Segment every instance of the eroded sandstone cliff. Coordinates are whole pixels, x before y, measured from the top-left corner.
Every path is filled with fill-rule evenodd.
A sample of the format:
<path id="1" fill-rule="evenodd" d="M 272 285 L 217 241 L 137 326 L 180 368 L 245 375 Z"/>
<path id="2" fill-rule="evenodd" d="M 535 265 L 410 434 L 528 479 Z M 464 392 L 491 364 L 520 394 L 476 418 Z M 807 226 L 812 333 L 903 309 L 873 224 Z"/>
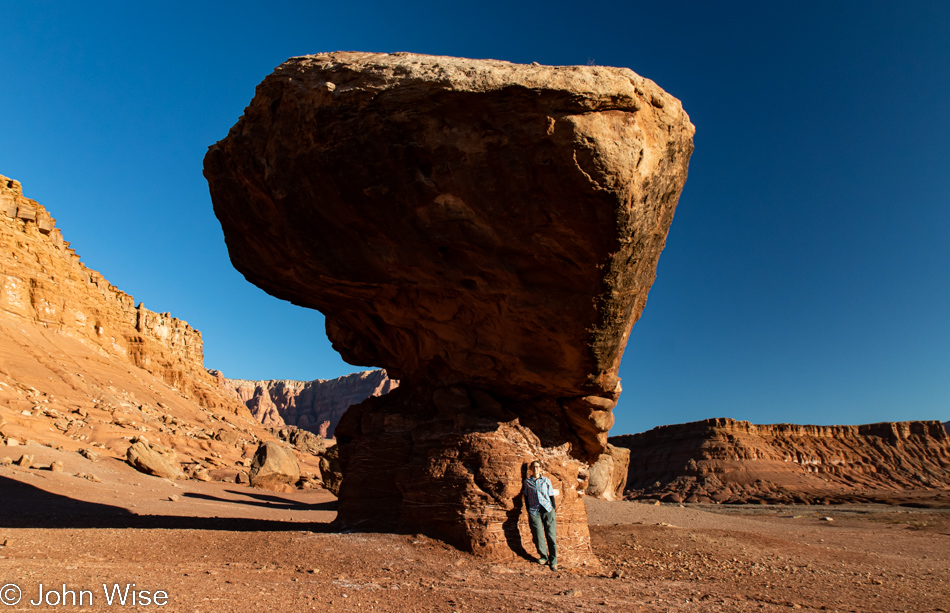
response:
<path id="1" fill-rule="evenodd" d="M 62 236 L 49 212 L 36 202 L 23 196 L 19 182 L 0 176 L 0 440 L 7 454 L 15 454 L 28 441 L 81 453 L 88 458 L 107 456 L 127 460 L 129 448 L 138 444 L 131 462 L 136 465 L 151 449 L 166 449 L 189 477 L 236 481 L 246 471 L 258 442 L 275 439 L 251 415 L 242 403 L 218 387 L 217 382 L 204 368 L 201 334 L 182 320 L 135 305 L 133 298 L 110 284 L 99 272 L 87 268 Z M 310 474 L 319 475 L 319 458 L 302 459 Z"/>
<path id="2" fill-rule="evenodd" d="M 233 264 L 246 278 L 275 296 L 324 312 L 329 340 L 349 363 L 384 367 L 401 382 L 397 391 L 350 408 L 336 429 L 344 475 L 340 496 L 340 521 L 352 525 L 397 525 L 441 536 L 462 547 L 493 555 L 511 555 L 527 530 L 518 492 L 527 461 L 539 456 L 561 492 L 558 527 L 569 564 L 589 557 L 583 495 L 590 465 L 604 453 L 620 388 L 617 370 L 631 328 L 642 312 L 686 174 L 694 130 L 679 101 L 628 69 L 582 66 L 557 67 L 407 54 L 334 53 L 288 59 L 260 84 L 242 119 L 205 156 L 205 173 Z"/>
<path id="3" fill-rule="evenodd" d="M 631 450 L 627 489 L 635 496 L 678 502 L 857 502 L 880 499 L 884 491 L 950 490 L 950 437 L 940 422 L 909 422 L 883 423 L 855 426 L 819 426 L 786 424 L 760 425 L 725 418 L 683 424 L 662 426 L 640 434 L 611 437 L 611 443 Z"/>
<path id="4" fill-rule="evenodd" d="M 318 379 L 311 381 L 277 380 L 266 380 L 256 381 L 218 377 L 219 385 L 237 397 L 263 425 L 271 427 L 294 426 L 327 437 L 332 437 L 339 421 L 346 409 L 369 398 L 384 395 L 399 385 L 397 381 L 389 378 L 385 370 L 372 370 L 355 373 L 331 380 Z"/>
<path id="5" fill-rule="evenodd" d="M 195 397 L 205 407 L 226 407 L 233 412 L 241 412 L 240 407 L 217 389 L 216 381 L 204 370 L 202 334 L 184 322 L 165 313 L 157 313 L 147 309 L 142 303 L 135 305 L 133 297 L 111 285 L 100 273 L 86 267 L 55 225 L 55 220 L 42 205 L 23 196 L 19 182 L 0 176 L 0 241 L 5 252 L 0 260 L 0 311 L 76 339 L 107 354 L 129 362 L 159 377 L 167 383 Z"/>

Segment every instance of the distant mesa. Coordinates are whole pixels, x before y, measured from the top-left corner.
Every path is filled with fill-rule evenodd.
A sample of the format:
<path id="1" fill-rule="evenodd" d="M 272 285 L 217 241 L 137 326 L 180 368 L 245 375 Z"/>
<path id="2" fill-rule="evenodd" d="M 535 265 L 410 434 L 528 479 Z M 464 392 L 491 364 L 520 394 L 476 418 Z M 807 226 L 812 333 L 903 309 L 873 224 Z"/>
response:
<path id="1" fill-rule="evenodd" d="M 410 54 L 333 53 L 289 59 L 263 81 L 240 121 L 206 154 L 204 170 L 233 265 L 250 281 L 276 297 L 324 312 L 328 337 L 347 363 L 383 367 L 401 386 L 347 410 L 336 429 L 343 474 L 338 515 L 343 525 L 418 530 L 484 555 L 505 559 L 521 549 L 528 531 L 519 493 L 526 463 L 537 457 L 560 490 L 558 533 L 567 566 L 592 559 L 583 496 L 590 468 L 604 453 L 621 385 L 617 372 L 630 331 L 643 309 L 687 173 L 694 129 L 678 100 L 628 69 L 593 66 L 546 66 Z"/>
<path id="2" fill-rule="evenodd" d="M 630 450 L 627 497 L 677 502 L 752 503 L 825 503 L 902 501 L 919 492 L 950 490 L 950 436 L 942 423 L 919 421 L 847 426 L 820 426 L 785 424 L 760 425 L 724 418 L 659 427 L 644 433 L 611 437 L 611 443 Z"/>
<path id="3" fill-rule="evenodd" d="M 338 423 L 346 409 L 369 398 L 383 395 L 398 387 L 398 381 L 389 378 L 385 370 L 379 369 L 355 373 L 331 380 L 318 379 L 311 381 L 277 380 L 262 380 L 258 381 L 226 378 L 218 371 L 210 371 L 217 379 L 220 385 L 246 405 L 254 417 L 267 427 L 293 426 L 329 438 L 333 437 Z"/>

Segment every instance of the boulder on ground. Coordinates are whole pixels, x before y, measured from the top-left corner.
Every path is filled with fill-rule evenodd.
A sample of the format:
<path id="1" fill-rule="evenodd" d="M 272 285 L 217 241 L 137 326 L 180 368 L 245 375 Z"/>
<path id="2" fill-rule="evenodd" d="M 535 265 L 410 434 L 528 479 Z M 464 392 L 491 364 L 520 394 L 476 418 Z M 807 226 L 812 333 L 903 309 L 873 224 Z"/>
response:
<path id="1" fill-rule="evenodd" d="M 178 462 L 176 452 L 170 448 L 155 444 L 151 444 L 143 437 L 138 437 L 129 448 L 126 454 L 127 462 L 137 470 L 146 474 L 173 480 L 184 479 L 185 475 Z"/>
<path id="2" fill-rule="evenodd" d="M 272 441 L 268 441 L 259 446 L 253 458 L 249 474 L 250 484 L 254 487 L 276 491 L 293 491 L 295 485 L 300 478 L 300 469 L 296 458 L 291 451 Z"/>
<path id="3" fill-rule="evenodd" d="M 627 479 L 628 468 L 630 459 L 630 450 L 622 447 L 617 447 L 608 443 L 605 451 L 589 469 L 589 484 L 586 491 L 588 495 L 607 500 L 619 500 L 623 498 L 623 494 Z"/>

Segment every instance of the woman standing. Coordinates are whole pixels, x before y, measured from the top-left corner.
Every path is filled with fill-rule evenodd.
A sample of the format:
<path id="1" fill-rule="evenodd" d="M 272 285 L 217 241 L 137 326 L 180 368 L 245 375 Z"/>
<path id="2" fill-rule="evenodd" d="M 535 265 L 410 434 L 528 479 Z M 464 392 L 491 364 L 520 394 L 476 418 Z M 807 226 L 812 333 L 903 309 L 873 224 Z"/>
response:
<path id="1" fill-rule="evenodd" d="M 556 516 L 553 496 L 557 495 L 548 477 L 542 475 L 540 462 L 534 459 L 529 466 L 528 477 L 524 480 L 522 493 L 524 494 L 528 510 L 528 515 L 534 541 L 540 556 L 538 564 L 550 564 L 551 570 L 557 571 Z"/>

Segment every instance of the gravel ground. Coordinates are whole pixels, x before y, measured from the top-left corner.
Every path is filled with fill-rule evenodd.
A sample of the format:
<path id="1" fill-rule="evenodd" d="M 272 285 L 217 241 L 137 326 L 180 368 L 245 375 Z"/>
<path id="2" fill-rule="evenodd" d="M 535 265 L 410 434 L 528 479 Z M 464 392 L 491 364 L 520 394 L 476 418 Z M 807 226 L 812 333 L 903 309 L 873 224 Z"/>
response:
<path id="1" fill-rule="evenodd" d="M 950 610 L 950 515 L 947 511 L 867 505 L 845 507 L 669 505 L 588 500 L 593 547 L 601 565 L 552 571 L 525 558 L 503 563 L 479 559 L 424 536 L 332 532 L 335 500 L 322 489 L 279 495 L 225 483 L 170 482 L 137 473 L 120 462 L 103 460 L 91 466 L 76 464 L 64 473 L 0 466 L 0 585 L 16 585 L 22 596 L 19 604 L 0 607 L 9 611 L 63 610 L 110 611 L 102 586 L 132 584 L 125 608 L 142 611 L 226 612 L 231 611 L 645 611 L 808 611 L 913 612 Z M 59 452 L 36 446 L 37 463 L 51 462 Z M 142 604 L 160 592 L 167 594 L 167 605 Z M 82 594 L 84 603 L 72 606 L 70 591 Z M 46 602 L 32 606 L 43 584 Z M 74 475 L 95 472 L 98 482 Z M 7 586 L 0 597 L 12 597 L 14 591 Z M 131 590 L 137 591 L 136 607 L 131 604 Z M 66 604 L 52 605 L 61 600 L 65 584 Z"/>

